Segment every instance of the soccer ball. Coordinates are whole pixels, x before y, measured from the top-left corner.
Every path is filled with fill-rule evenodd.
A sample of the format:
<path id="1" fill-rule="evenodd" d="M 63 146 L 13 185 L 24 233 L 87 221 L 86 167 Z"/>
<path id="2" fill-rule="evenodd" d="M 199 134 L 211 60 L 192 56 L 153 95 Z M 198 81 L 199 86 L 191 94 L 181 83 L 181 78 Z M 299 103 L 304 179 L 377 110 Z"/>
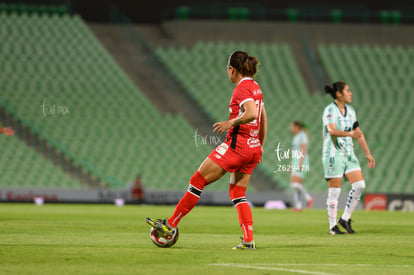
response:
<path id="1" fill-rule="evenodd" d="M 173 235 L 171 236 L 165 236 L 161 233 L 160 233 L 153 227 L 151 227 L 150 232 L 150 238 L 151 240 L 156 246 L 164 248 L 168 248 L 174 245 L 178 240 L 179 235 L 178 228 L 175 229 Z"/>

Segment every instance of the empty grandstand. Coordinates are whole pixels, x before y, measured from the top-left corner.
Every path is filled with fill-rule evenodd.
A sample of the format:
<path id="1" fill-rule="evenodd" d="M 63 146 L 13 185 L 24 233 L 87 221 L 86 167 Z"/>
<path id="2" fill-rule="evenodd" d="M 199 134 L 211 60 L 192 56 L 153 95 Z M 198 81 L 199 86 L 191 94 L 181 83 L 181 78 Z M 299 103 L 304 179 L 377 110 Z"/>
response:
<path id="1" fill-rule="evenodd" d="M 243 49 L 257 56 L 262 63 L 261 70 L 257 78 L 263 88 L 270 124 L 264 158 L 263 169 L 281 182 L 284 187 L 288 187 L 288 173 L 274 173 L 278 165 L 274 150 L 279 142 L 286 150 L 290 145 L 290 134 L 287 129 L 290 122 L 295 119 L 304 120 L 309 126 L 311 141 L 310 149 L 311 167 L 309 175 L 309 188 L 314 191 L 323 191 L 326 187 L 323 183 L 323 171 L 320 161 L 321 143 L 319 142 L 321 127 L 321 109 L 330 102 L 330 98 L 319 94 L 311 94 L 307 88 L 288 45 L 277 44 L 228 43 L 200 42 L 191 48 L 161 48 L 156 51 L 159 57 L 188 90 L 190 95 L 199 100 L 202 106 L 217 120 L 226 116 L 226 108 L 216 108 L 228 100 L 232 85 L 225 80 L 227 76 L 223 71 L 226 55 L 236 49 Z M 375 153 L 381 173 L 375 170 L 367 170 L 366 175 L 369 192 L 412 192 L 412 188 L 409 184 L 412 173 L 408 168 L 412 165 L 413 157 L 402 152 L 409 151 L 410 141 L 414 139 L 412 132 L 407 133 L 405 126 L 412 127 L 411 115 L 412 111 L 406 104 L 414 99 L 409 87 L 413 84 L 413 48 L 369 46 L 342 47 L 321 45 L 318 48 L 323 64 L 331 79 L 344 79 L 349 82 L 354 93 L 354 104 L 361 118 L 361 122 Z M 364 160 L 363 151 L 357 149 L 360 159 Z M 396 76 L 395 71 L 401 72 Z"/>
<path id="2" fill-rule="evenodd" d="M 149 190 L 153 189 L 174 190 L 183 188 L 187 183 L 192 171 L 196 169 L 199 163 L 210 151 L 210 146 L 194 147 L 194 130 L 182 117 L 170 116 L 162 116 L 151 104 L 114 61 L 84 23 L 78 16 L 21 15 L 1 13 L 1 36 L 9 38 L 0 46 L 1 72 L 1 103 L 14 109 L 15 115 L 42 135 L 48 143 L 56 144 L 65 155 L 81 165 L 88 165 L 96 177 L 100 178 L 105 187 L 125 187 L 140 172 Z M 14 173 L 7 173 L 5 182 L 14 182 L 16 186 L 25 185 L 43 186 L 80 187 L 71 180 L 62 180 L 61 172 L 56 172 L 57 177 L 48 177 L 49 184 L 43 181 L 27 180 L 31 173 L 41 173 L 45 168 L 37 162 L 42 160 L 42 156 L 32 153 L 28 166 L 21 167 L 20 172 L 24 176 L 15 178 Z M 8 166 L 19 167 L 20 158 L 6 159 L 2 158 L 3 162 L 13 164 L 2 165 L 3 169 Z M 30 150 L 25 144 L 13 141 L 17 151 Z M 211 190 L 224 190 L 226 185 L 215 184 Z"/>
<path id="3" fill-rule="evenodd" d="M 0 37 L 8 37 L 0 42 L 0 102 L 3 124 L 19 123 L 16 131 L 20 139 L 0 136 L 0 143 L 4 151 L 0 164 L 3 186 L 16 188 L 105 189 L 126 189 L 137 174 L 141 174 L 146 191 L 183 191 L 193 172 L 217 143 L 208 137 L 200 147 L 195 136 L 199 128 L 207 128 L 184 113 L 164 112 L 161 106 L 171 98 L 168 88 L 151 97 L 147 86 L 137 85 L 128 69 L 116 62 L 113 54 L 80 16 L 71 14 L 62 8 L 31 10 L 23 6 L 17 11 L 1 6 L 0 11 Z M 363 166 L 368 192 L 395 193 L 413 193 L 411 182 L 413 161 L 410 145 L 414 139 L 411 131 L 413 110 L 410 106 L 414 100 L 411 89 L 414 84 L 414 51 L 409 27 L 393 32 L 392 26 L 378 28 L 362 26 L 355 35 L 355 40 L 348 43 L 346 37 L 356 30 L 344 25 L 322 25 L 313 27 L 305 25 L 216 21 L 212 22 L 174 21 L 155 26 L 137 26 L 132 28 L 160 61 L 161 69 L 171 74 L 183 89 L 183 96 L 190 98 L 200 106 L 208 121 L 220 121 L 228 118 L 228 103 L 234 86 L 228 81 L 225 69 L 227 55 L 238 48 L 258 57 L 261 64 L 257 78 L 263 90 L 269 121 L 269 129 L 263 163 L 258 166 L 256 173 L 267 175 L 266 183 L 252 181 L 251 191 L 288 190 L 289 172 L 278 170 L 279 165 L 288 164 L 289 160 L 278 161 L 275 149 L 288 150 L 291 146 L 290 122 L 297 119 L 309 124 L 310 146 L 310 170 L 306 183 L 312 192 L 321 193 L 326 191 L 321 160 L 321 111 L 332 100 L 320 92 L 315 84 L 322 80 L 343 80 L 349 83 L 354 94 L 353 103 L 378 165 L 374 170 L 367 170 L 362 150 L 355 149 Z M 208 190 L 226 193 L 228 180 L 226 176 L 219 183 L 209 186 Z M 320 66 L 322 77 L 314 80 L 315 66 Z M 146 81 L 163 81 L 161 77 L 152 79 L 147 77 Z M 246 32 L 237 32 L 241 23 Z M 370 37 L 376 29 L 381 35 Z M 164 97 L 160 105 L 156 97 Z M 39 142 L 32 142 L 30 137 L 35 137 Z M 310 60 L 308 55 L 314 54 L 314 60 Z M 182 102 L 178 98 L 174 108 Z M 86 176 L 96 181 L 85 180 Z"/>

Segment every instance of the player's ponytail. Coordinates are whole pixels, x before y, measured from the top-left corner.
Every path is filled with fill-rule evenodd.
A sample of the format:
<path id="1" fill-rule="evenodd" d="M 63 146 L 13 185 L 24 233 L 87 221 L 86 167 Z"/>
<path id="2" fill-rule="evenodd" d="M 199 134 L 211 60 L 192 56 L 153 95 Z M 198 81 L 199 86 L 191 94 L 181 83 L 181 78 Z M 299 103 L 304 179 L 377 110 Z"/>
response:
<path id="1" fill-rule="evenodd" d="M 325 85 L 325 92 L 331 95 L 333 99 L 336 99 L 336 92 L 338 92 L 342 93 L 343 91 L 343 90 L 347 84 L 346 83 L 342 81 L 337 81 L 339 82 L 336 82 L 331 85 Z"/>
<path id="2" fill-rule="evenodd" d="M 243 64 L 242 70 L 241 73 L 243 76 L 247 76 L 252 77 L 257 73 L 257 66 L 258 62 L 256 58 L 251 56 L 248 56 Z"/>
<path id="3" fill-rule="evenodd" d="M 259 65 L 259 63 L 256 58 L 257 57 L 249 56 L 246 52 L 242 51 L 235 51 L 229 56 L 227 65 L 232 67 L 236 69 L 242 76 L 251 77 L 253 77 L 257 72 L 257 65 Z"/>

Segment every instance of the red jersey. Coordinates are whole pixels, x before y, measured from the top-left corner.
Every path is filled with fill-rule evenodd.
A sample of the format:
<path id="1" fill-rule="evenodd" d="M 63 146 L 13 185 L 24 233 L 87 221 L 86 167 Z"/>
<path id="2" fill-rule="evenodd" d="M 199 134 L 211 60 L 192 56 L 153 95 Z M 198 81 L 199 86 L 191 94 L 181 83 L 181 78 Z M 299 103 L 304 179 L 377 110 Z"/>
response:
<path id="1" fill-rule="evenodd" d="M 263 97 L 261 89 L 257 82 L 256 82 L 251 78 L 243 78 L 234 89 L 229 108 L 230 114 L 230 119 L 233 119 L 239 116 L 243 113 L 242 106 L 245 102 L 250 101 L 254 102 L 258 111 L 258 117 L 249 123 L 236 126 L 234 126 L 228 130 L 226 138 L 226 143 L 237 152 L 243 154 L 259 152 L 261 151 L 261 144 L 259 138 L 260 121 L 263 104 Z"/>

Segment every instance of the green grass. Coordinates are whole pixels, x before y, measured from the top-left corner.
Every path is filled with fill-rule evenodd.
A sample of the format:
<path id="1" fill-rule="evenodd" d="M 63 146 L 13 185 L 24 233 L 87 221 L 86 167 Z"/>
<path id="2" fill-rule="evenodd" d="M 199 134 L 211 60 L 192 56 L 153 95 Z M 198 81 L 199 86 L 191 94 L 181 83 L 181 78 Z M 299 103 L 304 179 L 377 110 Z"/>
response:
<path id="1" fill-rule="evenodd" d="M 239 242 L 241 234 L 235 209 L 228 207 L 196 207 L 180 224 L 180 239 L 174 247 L 168 249 L 154 247 L 149 238 L 149 228 L 144 222 L 145 216 L 158 217 L 165 217 L 171 214 L 173 207 L 156 206 L 133 206 L 117 207 L 110 205 L 65 205 L 47 204 L 43 206 L 37 206 L 30 204 L 0 204 L 0 274 L 216 274 L 295 274 L 354 274 L 414 274 L 414 213 L 390 212 L 371 212 L 359 211 L 354 214 L 356 235 L 333 236 L 327 235 L 327 215 L 325 211 L 317 210 L 295 213 L 288 211 L 273 211 L 257 208 L 253 209 L 255 224 L 255 239 L 258 247 L 257 251 L 234 251 L 230 248 Z"/>

